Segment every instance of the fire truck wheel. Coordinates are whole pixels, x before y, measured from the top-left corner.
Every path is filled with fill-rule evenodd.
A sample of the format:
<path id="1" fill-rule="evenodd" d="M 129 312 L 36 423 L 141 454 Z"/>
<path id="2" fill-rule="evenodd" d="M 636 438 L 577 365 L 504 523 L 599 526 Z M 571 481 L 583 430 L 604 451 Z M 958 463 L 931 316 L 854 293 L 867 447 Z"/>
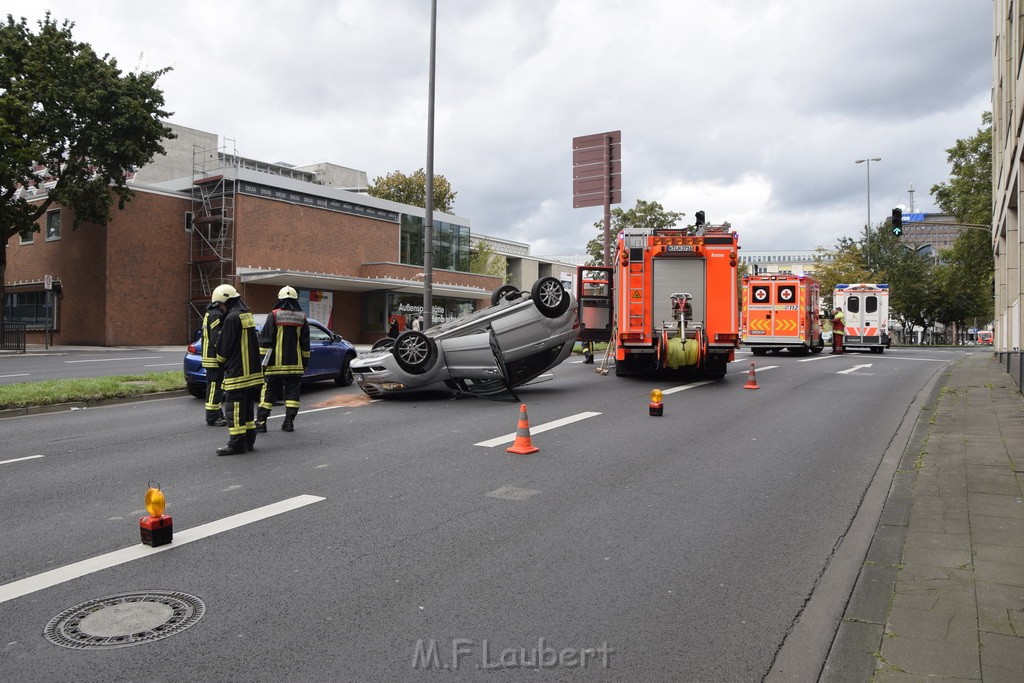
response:
<path id="1" fill-rule="evenodd" d="M 553 277 L 543 277 L 536 281 L 531 290 L 531 298 L 542 315 L 549 318 L 557 318 L 568 310 L 570 303 L 570 297 L 558 279 Z"/>
<path id="2" fill-rule="evenodd" d="M 513 285 L 506 284 L 501 286 L 492 292 L 491 299 L 491 305 L 497 305 L 502 298 L 512 298 L 511 295 L 519 293 L 519 290 Z"/>
<path id="3" fill-rule="evenodd" d="M 397 337 L 391 350 L 399 366 L 405 371 L 411 374 L 422 374 L 428 371 L 437 361 L 437 348 L 434 340 L 419 331 L 409 330 L 404 332 Z"/>

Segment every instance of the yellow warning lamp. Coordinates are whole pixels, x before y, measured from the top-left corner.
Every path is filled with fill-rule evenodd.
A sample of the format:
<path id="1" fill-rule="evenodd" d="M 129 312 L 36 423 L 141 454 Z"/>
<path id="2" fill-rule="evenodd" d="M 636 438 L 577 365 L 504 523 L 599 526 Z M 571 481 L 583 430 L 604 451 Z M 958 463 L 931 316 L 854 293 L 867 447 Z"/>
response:
<path id="1" fill-rule="evenodd" d="M 158 484 L 154 486 L 152 481 L 145 495 L 145 506 L 151 517 L 158 517 L 162 515 L 165 509 L 166 502 L 164 495 L 160 489 Z"/>
<path id="2" fill-rule="evenodd" d="M 653 389 L 650 393 L 649 415 L 654 416 L 663 416 L 663 405 L 662 401 L 663 397 L 663 392 L 659 389 Z"/>
<path id="3" fill-rule="evenodd" d="M 173 538 L 173 521 L 171 516 L 164 514 L 166 500 L 158 484 L 149 481 L 149 487 L 145 495 L 145 506 L 149 516 L 140 519 L 140 530 L 142 543 L 154 547 L 171 543 Z"/>

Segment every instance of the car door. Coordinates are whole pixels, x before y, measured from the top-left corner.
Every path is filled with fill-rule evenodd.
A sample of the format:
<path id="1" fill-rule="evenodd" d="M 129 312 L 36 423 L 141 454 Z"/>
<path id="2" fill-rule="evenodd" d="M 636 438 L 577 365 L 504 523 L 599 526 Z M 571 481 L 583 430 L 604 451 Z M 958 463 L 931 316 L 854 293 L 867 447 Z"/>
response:
<path id="1" fill-rule="evenodd" d="M 329 330 L 318 322 L 309 320 L 310 334 L 310 361 L 304 374 L 306 378 L 323 377 L 332 377 L 337 375 L 342 361 L 342 352 L 341 345 L 335 342 L 335 335 Z"/>
<path id="2" fill-rule="evenodd" d="M 487 366 L 480 343 L 479 335 L 474 335 L 473 352 L 475 368 L 460 367 L 459 374 L 452 374 L 453 380 L 458 388 L 465 393 L 493 400 L 519 402 L 518 398 L 508 381 L 508 370 L 504 355 L 499 345 L 497 336 L 492 328 L 488 330 L 486 337 L 487 351 L 490 357 L 491 366 Z M 451 364 L 448 371 L 451 372 Z"/>

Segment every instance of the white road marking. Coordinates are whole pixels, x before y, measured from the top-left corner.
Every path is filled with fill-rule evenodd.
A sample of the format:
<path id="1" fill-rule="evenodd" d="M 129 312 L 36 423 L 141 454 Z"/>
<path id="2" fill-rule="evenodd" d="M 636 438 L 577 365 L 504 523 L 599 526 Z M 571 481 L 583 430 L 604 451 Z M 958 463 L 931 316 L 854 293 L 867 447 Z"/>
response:
<path id="1" fill-rule="evenodd" d="M 867 364 L 860 364 L 844 370 L 839 371 L 835 374 L 849 374 L 861 369 L 873 367 L 871 363 Z"/>
<path id="2" fill-rule="evenodd" d="M 667 395 L 714 383 L 711 379 L 706 381 L 702 381 L 670 388 L 662 391 L 663 395 Z"/>
<path id="3" fill-rule="evenodd" d="M 771 366 L 757 367 L 755 364 L 755 372 L 766 371 L 766 370 L 775 369 L 780 366 Z M 749 369 L 738 372 L 732 373 L 730 374 L 744 374 L 749 373 Z"/>
<path id="4" fill-rule="evenodd" d="M 0 375 L 0 378 L 17 377 L 31 376 L 30 375 L 29 373 L 19 373 L 21 374 L 16 374 Z"/>
<path id="5" fill-rule="evenodd" d="M 819 361 L 824 360 L 828 360 L 834 354 L 830 354 L 818 355 L 814 357 L 810 358 L 803 359 L 796 361 L 801 363 L 808 362 Z"/>
<path id="6" fill-rule="evenodd" d="M 540 433 L 582 420 L 601 415 L 601 413 L 588 411 L 550 422 L 534 427 L 530 427 L 531 438 L 534 434 Z M 509 434 L 485 441 L 473 444 L 479 446 L 488 447 L 490 448 L 515 441 L 516 432 Z"/>
<path id="7" fill-rule="evenodd" d="M 890 356 L 884 356 L 879 359 L 892 360 L 909 360 L 914 361 L 935 362 L 939 362 L 946 363 L 950 361 L 944 359 L 905 357 L 899 357 L 888 355 Z"/>
<path id="8" fill-rule="evenodd" d="M 325 500 L 325 498 L 311 495 L 302 495 L 175 533 L 172 543 L 156 547 L 139 544 L 64 566 L 0 586 L 0 604 L 98 571 L 143 558 L 274 516 L 314 503 Z"/>
<path id="9" fill-rule="evenodd" d="M 0 465 L 22 461 L 33 459 L 41 458 L 46 457 L 40 453 L 39 455 L 35 455 L 0 461 Z"/>
<path id="10" fill-rule="evenodd" d="M 69 363 L 79 363 L 102 362 L 112 362 L 134 360 L 159 359 L 162 357 L 156 356 L 151 357 L 131 357 L 94 359 L 80 360 L 67 360 L 62 362 Z"/>

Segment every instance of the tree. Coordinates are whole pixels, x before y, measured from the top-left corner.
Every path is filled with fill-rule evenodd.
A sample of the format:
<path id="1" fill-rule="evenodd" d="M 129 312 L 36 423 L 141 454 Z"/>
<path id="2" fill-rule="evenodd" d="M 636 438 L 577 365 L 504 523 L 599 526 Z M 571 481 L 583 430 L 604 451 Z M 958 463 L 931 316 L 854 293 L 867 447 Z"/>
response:
<path id="1" fill-rule="evenodd" d="M 673 227 L 686 214 L 670 211 L 666 211 L 660 203 L 637 200 L 636 206 L 626 211 L 618 207 L 611 209 L 611 223 L 610 228 L 611 240 L 613 244 L 618 234 L 625 228 L 667 229 Z M 603 265 L 604 259 L 604 240 L 603 236 L 604 224 L 602 219 L 594 223 L 594 227 L 601 231 L 601 235 L 587 243 L 586 250 L 589 257 L 587 265 Z"/>
<path id="2" fill-rule="evenodd" d="M 832 293 L 836 284 L 841 283 L 852 283 L 869 282 L 871 277 L 864 265 L 863 251 L 859 243 L 847 237 L 842 237 L 837 241 L 834 250 L 828 250 L 822 247 L 817 247 L 815 259 L 815 279 L 821 284 L 821 292 L 825 303 L 830 309 L 832 306 Z"/>
<path id="3" fill-rule="evenodd" d="M 470 272 L 498 277 L 504 279 L 506 275 L 506 262 L 505 258 L 496 253 L 487 241 L 481 239 L 477 241 L 471 250 L 470 259 Z"/>
<path id="4" fill-rule="evenodd" d="M 368 195 L 413 206 L 426 207 L 426 177 L 425 170 L 421 168 L 409 176 L 397 170 L 384 176 L 377 176 L 371 183 L 368 189 Z M 435 174 L 433 187 L 434 201 L 434 210 L 451 214 L 454 201 L 457 193 L 453 191 L 449 182 L 443 175 Z"/>
<path id="5" fill-rule="evenodd" d="M 970 319 L 991 320 L 994 310 L 992 295 L 994 264 L 991 235 L 982 230 L 964 229 L 951 248 L 941 252 L 942 322 L 961 327 Z M 955 145 L 947 150 L 947 160 L 952 165 L 950 182 L 935 184 L 930 191 L 941 209 L 963 223 L 983 225 L 992 225 L 992 151 L 992 112 L 983 112 L 982 117 L 983 126 L 971 137 L 957 140 Z"/>
<path id="6" fill-rule="evenodd" d="M 88 44 L 73 41 L 73 23 L 65 20 L 60 26 L 47 12 L 34 34 L 23 17 L 19 22 L 7 14 L 6 24 L 0 24 L 0 226 L 3 232 L 3 248 L 0 252 L 0 299 L 2 303 L 7 261 L 7 243 L 15 234 L 25 237 L 40 230 L 38 221 L 54 203 L 72 211 L 74 229 L 84 223 L 107 225 L 115 197 L 121 210 L 134 195 L 127 185 L 127 175 L 164 151 L 161 141 L 175 136 L 159 121 L 170 116 L 164 109 L 163 92 L 155 87 L 158 78 L 171 69 L 123 74 L 109 55 L 99 57 Z M 33 197 L 27 190 L 36 189 Z"/>

